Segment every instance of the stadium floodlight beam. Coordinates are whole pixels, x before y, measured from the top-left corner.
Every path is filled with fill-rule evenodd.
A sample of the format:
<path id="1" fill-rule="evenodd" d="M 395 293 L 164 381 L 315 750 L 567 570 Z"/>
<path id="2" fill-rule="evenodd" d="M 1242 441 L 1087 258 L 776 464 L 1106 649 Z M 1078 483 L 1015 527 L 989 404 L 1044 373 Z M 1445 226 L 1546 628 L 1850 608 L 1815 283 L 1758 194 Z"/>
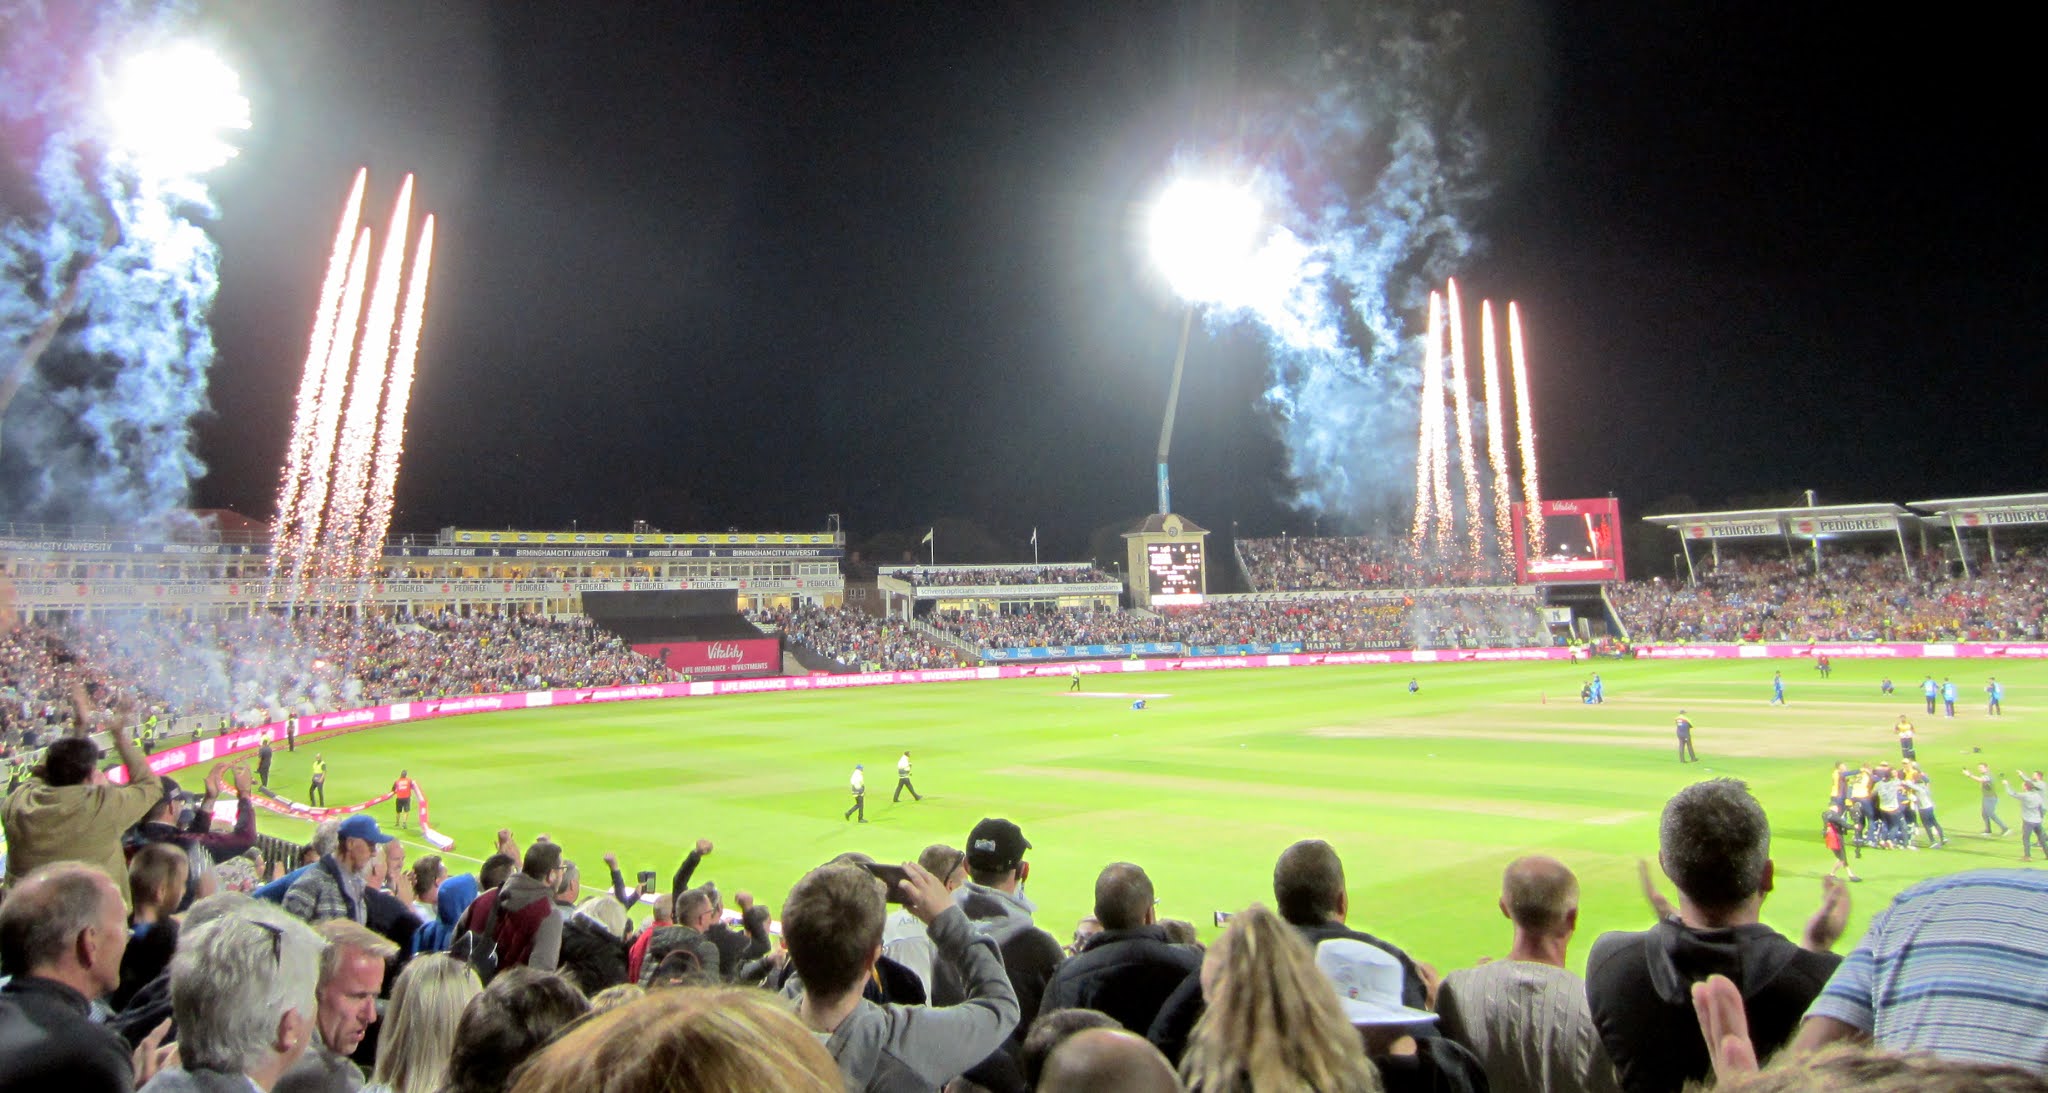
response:
<path id="1" fill-rule="evenodd" d="M 197 41 L 174 41 L 131 54 L 120 63 L 107 87 L 103 102 L 114 151 L 148 173 L 173 177 L 199 175 L 220 166 L 236 155 L 238 149 L 223 136 L 223 131 L 250 129 L 250 104 L 241 91 L 239 77 L 218 54 Z"/>
<path id="2" fill-rule="evenodd" d="M 1175 293 L 1187 303 L 1173 368 L 1157 454 L 1158 510 L 1163 516 L 1171 511 L 1168 457 L 1194 315 L 1203 304 L 1229 304 L 1239 295 L 1248 261 L 1254 249 L 1263 213 L 1259 202 L 1247 187 L 1214 178 L 1184 176 L 1171 182 L 1154 203 L 1148 216 L 1147 237 L 1152 259 Z"/>

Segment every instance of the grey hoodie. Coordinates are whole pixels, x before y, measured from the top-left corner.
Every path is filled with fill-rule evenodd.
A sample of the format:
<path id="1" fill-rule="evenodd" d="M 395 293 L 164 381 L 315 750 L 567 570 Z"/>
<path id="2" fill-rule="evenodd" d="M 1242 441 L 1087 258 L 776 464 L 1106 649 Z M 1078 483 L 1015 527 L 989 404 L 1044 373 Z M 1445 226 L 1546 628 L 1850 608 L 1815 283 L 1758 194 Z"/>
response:
<path id="1" fill-rule="evenodd" d="M 999 1049 L 1019 1020 L 1018 1004 L 992 937 L 976 933 L 963 913 L 950 907 L 935 918 L 928 929 L 939 959 L 957 967 L 966 986 L 966 999 L 961 1005 L 946 1007 L 879 1005 L 863 1000 L 823 1042 L 841 1069 L 849 1090 L 864 1093 L 930 1093 L 984 1060 Z"/>

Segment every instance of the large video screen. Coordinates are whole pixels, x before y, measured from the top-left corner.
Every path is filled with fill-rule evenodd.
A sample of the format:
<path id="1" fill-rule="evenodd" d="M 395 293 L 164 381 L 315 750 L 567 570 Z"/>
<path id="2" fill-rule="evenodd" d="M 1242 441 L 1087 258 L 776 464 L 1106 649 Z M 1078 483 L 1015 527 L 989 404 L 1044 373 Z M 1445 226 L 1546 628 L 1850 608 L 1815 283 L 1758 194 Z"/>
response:
<path id="1" fill-rule="evenodd" d="M 1183 542 L 1155 542 L 1147 544 L 1147 580 L 1150 603 L 1160 605 L 1198 604 L 1203 601 L 1204 587 L 1202 545 L 1197 541 Z"/>
<path id="2" fill-rule="evenodd" d="M 1540 501 L 1538 514 L 1543 534 L 1541 551 L 1530 551 L 1526 507 L 1518 502 L 1512 509 L 1515 526 L 1525 533 L 1516 537 L 1517 580 L 1521 583 L 1576 583 L 1625 580 L 1625 569 L 1622 554 L 1618 500 L 1611 498 Z"/>

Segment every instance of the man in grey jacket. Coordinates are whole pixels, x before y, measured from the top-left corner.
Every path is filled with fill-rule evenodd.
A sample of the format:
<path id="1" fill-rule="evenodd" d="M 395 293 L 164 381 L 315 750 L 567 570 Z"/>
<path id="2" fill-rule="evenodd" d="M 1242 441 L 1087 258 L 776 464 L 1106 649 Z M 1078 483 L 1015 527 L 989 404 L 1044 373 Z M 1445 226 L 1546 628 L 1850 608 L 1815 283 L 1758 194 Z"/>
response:
<path id="1" fill-rule="evenodd" d="M 2004 786 L 2007 794 L 2019 801 L 2022 825 L 2022 840 L 2023 860 L 2031 860 L 2032 845 L 2039 845 L 2044 855 L 2048 857 L 2048 837 L 2044 837 L 2044 798 L 2044 786 L 2038 774 L 2032 777 L 2021 771 L 2022 791 L 2015 792 L 2008 780 Z"/>
<path id="2" fill-rule="evenodd" d="M 858 864 L 833 864 L 811 871 L 791 890 L 783 912 L 784 937 L 802 987 L 795 1011 L 839 1064 L 849 1090 L 870 1093 L 929 1093 L 995 1053 L 1018 1022 L 1018 1006 L 993 940 L 974 931 L 942 880 L 914 863 L 905 863 L 900 897 L 905 908 L 925 923 L 939 958 L 956 968 L 967 991 L 961 1005 L 941 1008 L 876 1004 L 862 997 L 881 952 L 885 913 L 884 886 Z"/>

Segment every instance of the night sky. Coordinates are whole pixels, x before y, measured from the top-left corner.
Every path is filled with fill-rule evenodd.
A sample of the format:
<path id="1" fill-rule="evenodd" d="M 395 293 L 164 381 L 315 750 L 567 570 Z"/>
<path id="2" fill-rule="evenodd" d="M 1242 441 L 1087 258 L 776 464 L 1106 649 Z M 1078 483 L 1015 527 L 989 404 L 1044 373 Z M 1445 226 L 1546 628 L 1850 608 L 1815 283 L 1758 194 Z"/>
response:
<path id="1" fill-rule="evenodd" d="M 215 176 L 223 270 L 199 503 L 268 518 L 316 294 L 342 197 L 357 165 L 371 167 L 374 224 L 410 169 L 441 231 L 394 531 L 460 526 L 809 530 L 840 513 L 852 539 L 957 518 L 981 523 L 1022 551 L 1034 525 L 1050 558 L 1080 556 L 1093 529 L 1150 511 L 1153 452 L 1181 314 L 1132 239 L 1141 209 L 1180 150 L 1226 138 L 1244 103 L 1282 94 L 1318 23 L 1311 5 L 1205 2 L 656 5 L 245 1 L 212 9 L 255 107 L 243 156 Z M 1928 11 L 1908 21 L 1823 5 L 1489 1 L 1464 8 L 1471 115 L 1489 150 L 1467 225 L 1484 244 L 1461 270 L 1468 296 L 1519 300 L 1527 320 L 1546 494 L 1619 496 L 1632 517 L 1683 494 L 1705 505 L 1804 487 L 1835 503 L 2042 489 L 2041 346 L 2048 341 L 2034 56 L 2015 28 Z M 1312 514 L 1289 508 L 1279 440 L 1258 396 L 1267 376 L 1256 336 L 1197 332 L 1175 437 L 1175 508 L 1203 525 L 1250 534 L 1309 529 Z"/>

